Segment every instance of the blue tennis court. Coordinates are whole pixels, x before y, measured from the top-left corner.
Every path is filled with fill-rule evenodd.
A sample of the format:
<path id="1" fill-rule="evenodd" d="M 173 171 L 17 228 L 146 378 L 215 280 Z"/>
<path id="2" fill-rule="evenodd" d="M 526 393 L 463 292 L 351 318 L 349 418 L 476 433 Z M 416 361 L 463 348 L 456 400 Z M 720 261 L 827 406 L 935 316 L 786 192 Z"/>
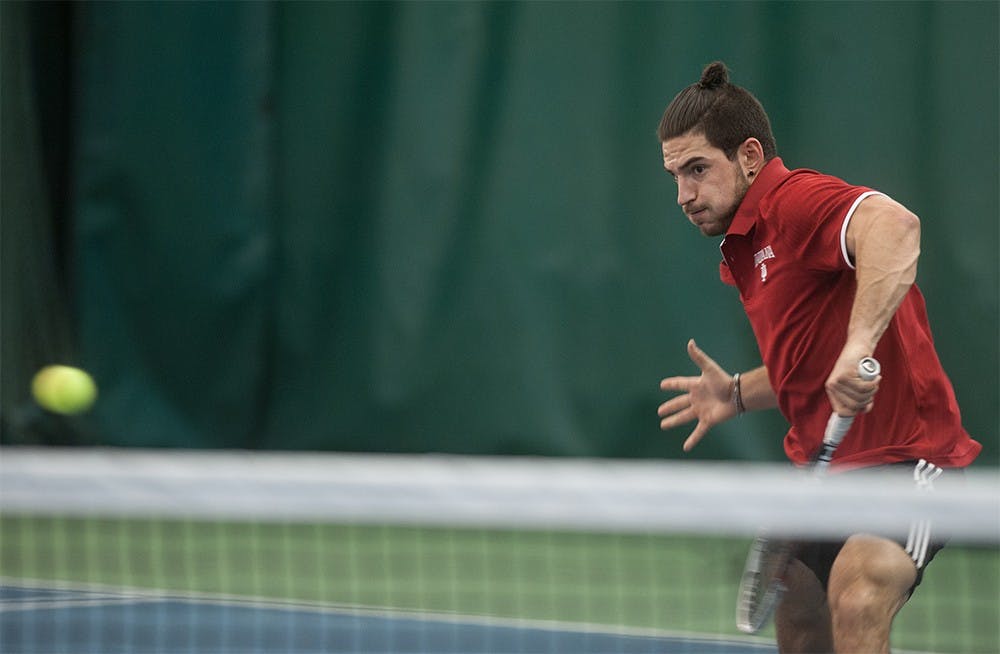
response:
<path id="1" fill-rule="evenodd" d="M 581 625 L 481 619 L 472 617 L 405 614 L 207 598 L 169 596 L 113 591 L 98 591 L 6 585 L 0 588 L 0 649 L 7 654 L 45 654 L 70 651 L 79 654 L 116 654 L 153 652 L 167 654 L 242 653 L 246 652 L 329 653 L 473 654 L 574 652 L 579 653 L 653 653 L 738 654 L 775 652 L 773 647 L 758 643 L 653 634 L 601 632 Z"/>

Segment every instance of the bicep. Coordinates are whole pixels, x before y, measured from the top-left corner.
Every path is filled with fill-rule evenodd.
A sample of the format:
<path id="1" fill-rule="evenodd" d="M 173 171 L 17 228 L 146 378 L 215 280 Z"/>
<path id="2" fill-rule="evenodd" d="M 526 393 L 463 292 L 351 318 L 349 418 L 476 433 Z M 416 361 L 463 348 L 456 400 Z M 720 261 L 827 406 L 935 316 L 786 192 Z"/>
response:
<path id="1" fill-rule="evenodd" d="M 853 265 L 857 260 L 859 249 L 871 241 L 878 245 L 878 249 L 919 247 L 919 219 L 901 204 L 883 194 L 872 194 L 862 199 L 847 218 L 844 231 L 843 247 L 849 263 Z"/>

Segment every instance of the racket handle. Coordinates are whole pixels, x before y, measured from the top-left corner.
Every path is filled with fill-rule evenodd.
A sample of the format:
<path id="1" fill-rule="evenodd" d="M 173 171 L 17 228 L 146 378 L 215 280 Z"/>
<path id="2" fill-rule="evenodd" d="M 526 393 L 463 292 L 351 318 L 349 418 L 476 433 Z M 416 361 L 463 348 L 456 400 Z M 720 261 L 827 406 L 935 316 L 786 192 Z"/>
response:
<path id="1" fill-rule="evenodd" d="M 858 372 L 860 377 L 866 381 L 871 381 L 877 378 L 881 373 L 881 367 L 879 362 L 872 357 L 863 357 L 858 364 Z"/>
<path id="2" fill-rule="evenodd" d="M 840 416 L 834 411 L 829 418 L 820 452 L 815 464 L 817 472 L 821 471 L 827 467 L 830 463 L 836 450 L 854 421 L 854 416 Z"/>
<path id="3" fill-rule="evenodd" d="M 824 437 L 822 447 L 816 462 L 817 472 L 825 469 L 831 461 L 834 453 L 853 423 L 855 416 L 840 416 L 834 411 L 829 418 Z M 858 372 L 860 377 L 867 382 L 873 380 L 882 372 L 879 362 L 871 357 L 865 357 L 858 363 Z"/>

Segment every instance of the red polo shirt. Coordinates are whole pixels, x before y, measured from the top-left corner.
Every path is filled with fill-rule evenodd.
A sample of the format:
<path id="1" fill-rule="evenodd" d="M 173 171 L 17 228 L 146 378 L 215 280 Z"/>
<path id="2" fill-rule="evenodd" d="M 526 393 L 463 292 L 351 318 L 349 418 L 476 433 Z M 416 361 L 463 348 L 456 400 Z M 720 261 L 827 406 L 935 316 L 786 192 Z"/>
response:
<path id="1" fill-rule="evenodd" d="M 721 277 L 725 283 L 736 286 L 755 335 L 781 411 L 791 425 L 783 446 L 792 462 L 806 464 L 819 449 L 831 408 L 823 385 L 844 345 L 856 286 L 853 264 L 848 259 L 845 241 L 847 224 L 860 201 L 877 192 L 810 170 L 789 171 L 777 157 L 769 162 L 747 192 L 722 243 Z M 863 466 L 925 458 L 943 467 L 966 466 L 975 459 L 982 447 L 963 430 L 954 392 L 935 351 L 922 294 L 914 284 L 909 291 L 873 353 L 881 363 L 883 379 L 872 412 L 858 416 L 835 456 L 835 465 Z"/>

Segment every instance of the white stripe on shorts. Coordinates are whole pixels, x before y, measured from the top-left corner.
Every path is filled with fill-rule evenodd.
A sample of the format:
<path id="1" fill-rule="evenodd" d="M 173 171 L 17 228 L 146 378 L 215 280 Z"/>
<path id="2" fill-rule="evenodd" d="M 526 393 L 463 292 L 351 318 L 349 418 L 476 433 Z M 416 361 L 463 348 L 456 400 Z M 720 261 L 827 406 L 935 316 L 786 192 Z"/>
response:
<path id="1" fill-rule="evenodd" d="M 927 552 L 931 539 L 931 521 L 921 519 L 911 523 L 905 549 L 916 565 L 918 570 L 924 566 Z M 916 486 L 918 492 L 933 492 L 933 483 L 944 471 L 939 467 L 922 459 L 915 466 L 913 475 Z"/>

